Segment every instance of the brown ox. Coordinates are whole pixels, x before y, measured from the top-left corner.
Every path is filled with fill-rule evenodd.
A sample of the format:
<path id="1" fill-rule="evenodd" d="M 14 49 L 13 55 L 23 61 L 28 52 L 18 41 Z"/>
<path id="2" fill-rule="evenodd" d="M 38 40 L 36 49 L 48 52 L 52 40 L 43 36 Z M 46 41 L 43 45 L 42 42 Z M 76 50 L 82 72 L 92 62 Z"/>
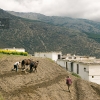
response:
<path id="1" fill-rule="evenodd" d="M 30 64 L 32 60 L 30 59 L 25 59 L 23 60 L 22 60 L 21 64 L 21 68 L 24 69 L 25 69 L 25 65 L 28 65 L 26 66 L 30 65 Z"/>

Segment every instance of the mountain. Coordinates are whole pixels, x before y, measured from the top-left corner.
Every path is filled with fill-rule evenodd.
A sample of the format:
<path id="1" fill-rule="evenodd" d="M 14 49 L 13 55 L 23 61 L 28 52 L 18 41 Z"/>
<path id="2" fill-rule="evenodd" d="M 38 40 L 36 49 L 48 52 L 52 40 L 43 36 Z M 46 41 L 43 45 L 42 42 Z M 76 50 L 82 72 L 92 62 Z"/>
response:
<path id="1" fill-rule="evenodd" d="M 63 26 L 67 28 L 75 29 L 76 31 L 76 29 L 82 31 L 80 32 L 91 33 L 98 34 L 96 33 L 100 34 L 100 22 L 95 22 L 90 20 L 84 19 L 76 19 L 68 17 L 53 16 L 47 16 L 37 13 L 33 13 L 29 12 L 31 13 L 16 12 L 12 11 L 8 11 L 10 14 L 24 18 L 33 20 L 37 20 L 51 24 L 53 24 L 59 26 Z"/>
<path id="2" fill-rule="evenodd" d="M 99 26 L 100 28 L 100 23 L 84 19 L 74 19 L 66 17 L 61 17 L 51 16 L 53 17 L 43 15 L 34 13 L 36 14 L 33 16 L 32 14 L 32 19 L 23 18 L 19 16 L 17 16 L 10 14 L 10 12 L 0 9 L 0 17 L 3 18 L 9 18 L 9 29 L 0 29 L 0 46 L 1 48 L 8 47 L 22 47 L 26 49 L 26 51 L 32 54 L 35 52 L 56 51 L 62 51 L 63 54 L 71 53 L 74 54 L 83 55 L 100 57 L 100 43 L 99 39 L 100 31 Z M 25 16 L 29 16 L 27 14 L 27 12 Z M 24 15 L 23 13 L 20 15 Z"/>

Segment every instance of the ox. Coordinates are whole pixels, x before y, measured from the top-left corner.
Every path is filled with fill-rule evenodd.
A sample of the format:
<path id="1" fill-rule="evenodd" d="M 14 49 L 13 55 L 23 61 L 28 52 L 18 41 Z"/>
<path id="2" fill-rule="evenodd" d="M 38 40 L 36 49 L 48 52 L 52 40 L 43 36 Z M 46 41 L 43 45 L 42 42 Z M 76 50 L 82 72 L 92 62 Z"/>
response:
<path id="1" fill-rule="evenodd" d="M 39 61 L 31 61 L 30 66 L 30 73 L 34 70 L 32 69 L 36 69 L 34 71 L 38 72 L 37 71 L 37 67 L 39 63 Z"/>

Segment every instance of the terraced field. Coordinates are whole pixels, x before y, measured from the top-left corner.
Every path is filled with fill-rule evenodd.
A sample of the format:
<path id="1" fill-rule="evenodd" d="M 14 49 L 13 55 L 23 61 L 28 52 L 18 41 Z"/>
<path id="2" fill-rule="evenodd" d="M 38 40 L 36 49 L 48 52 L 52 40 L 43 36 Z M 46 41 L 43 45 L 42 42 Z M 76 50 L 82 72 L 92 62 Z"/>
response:
<path id="1" fill-rule="evenodd" d="M 88 82 L 84 80 L 77 78 L 73 76 L 68 72 L 64 69 L 51 60 L 46 58 L 37 58 L 30 56 L 18 56 L 8 55 L 6 56 L 0 56 L 0 93 L 2 96 L 4 100 L 100 100 L 100 85 L 94 83 Z M 21 70 L 19 67 L 18 72 L 12 71 L 10 70 L 13 68 L 13 64 L 17 61 L 21 61 L 26 58 L 29 58 L 35 60 L 39 60 L 39 64 L 36 72 L 29 73 L 28 69 L 26 72 L 22 71 Z M 67 90 L 67 87 L 65 83 L 65 79 L 67 75 L 70 75 L 73 81 L 73 83 L 71 87 L 71 92 L 70 94 Z M 27 68 L 29 67 L 27 66 L 26 66 Z"/>

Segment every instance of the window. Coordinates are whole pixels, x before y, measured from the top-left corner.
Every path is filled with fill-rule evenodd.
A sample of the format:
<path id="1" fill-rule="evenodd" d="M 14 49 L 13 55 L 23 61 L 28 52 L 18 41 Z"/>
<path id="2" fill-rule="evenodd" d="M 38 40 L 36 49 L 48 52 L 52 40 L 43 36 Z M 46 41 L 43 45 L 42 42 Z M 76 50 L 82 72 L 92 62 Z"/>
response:
<path id="1" fill-rule="evenodd" d="M 61 57 L 60 53 L 58 56 L 58 59 L 62 58 Z"/>
<path id="2" fill-rule="evenodd" d="M 71 72 L 73 72 L 73 62 L 71 62 Z"/>
<path id="3" fill-rule="evenodd" d="M 84 68 L 84 71 L 86 71 L 86 68 Z"/>
<path id="4" fill-rule="evenodd" d="M 94 76 L 91 77 L 94 78 Z"/>
<path id="5" fill-rule="evenodd" d="M 67 61 L 66 63 L 66 70 L 68 70 Z"/>
<path id="6" fill-rule="evenodd" d="M 77 64 L 77 74 L 79 74 L 79 64 Z"/>

